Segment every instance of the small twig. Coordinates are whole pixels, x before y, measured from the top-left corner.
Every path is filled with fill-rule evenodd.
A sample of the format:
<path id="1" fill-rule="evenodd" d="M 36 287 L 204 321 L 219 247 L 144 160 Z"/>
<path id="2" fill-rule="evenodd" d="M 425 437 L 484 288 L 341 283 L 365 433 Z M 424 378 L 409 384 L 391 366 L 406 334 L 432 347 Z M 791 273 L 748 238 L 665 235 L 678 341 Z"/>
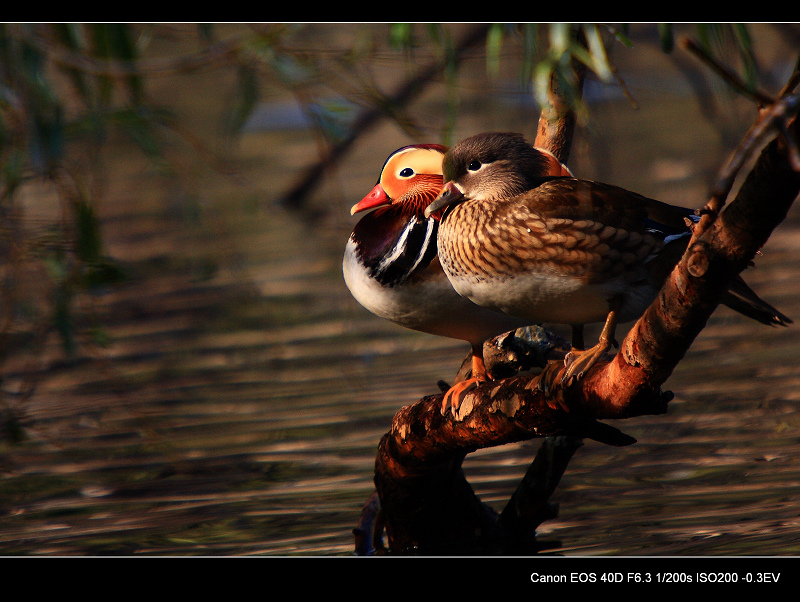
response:
<path id="1" fill-rule="evenodd" d="M 755 149 L 761 146 L 767 137 L 771 136 L 777 130 L 784 134 L 789 149 L 794 149 L 795 155 L 797 151 L 797 145 L 793 137 L 786 128 L 786 124 L 795 117 L 800 107 L 800 96 L 795 95 L 785 97 L 773 102 L 762 110 L 760 115 L 745 135 L 730 159 L 719 175 L 712 191 L 714 197 L 725 198 L 729 194 L 737 175 Z"/>
<path id="2" fill-rule="evenodd" d="M 680 46 L 698 58 L 724 79 L 734 89 L 754 100 L 762 107 L 766 107 L 740 143 L 718 177 L 712 189 L 709 201 L 700 212 L 703 218 L 695 231 L 695 238 L 706 230 L 720 212 L 732 188 L 736 177 L 754 149 L 762 143 L 765 136 L 775 128 L 785 136 L 793 166 L 795 163 L 796 145 L 783 124 L 782 118 L 787 108 L 783 105 L 784 97 L 797 84 L 794 77 L 787 83 L 778 100 L 761 91 L 752 89 L 733 71 L 712 57 L 698 42 L 684 36 L 679 42 Z"/>
<path id="3" fill-rule="evenodd" d="M 693 240 L 697 240 L 708 228 L 720 213 L 739 173 L 756 149 L 761 148 L 768 138 L 777 132 L 784 142 L 790 166 L 796 171 L 800 171 L 800 148 L 794 136 L 787 126 L 797 115 L 800 110 L 800 95 L 785 95 L 786 91 L 794 88 L 796 84 L 785 86 L 781 97 L 762 108 L 756 120 L 746 133 L 718 176 L 712 188 L 709 201 L 699 212 L 702 218 L 693 231 Z M 796 73 L 791 81 L 796 81 Z"/>
<path id="4" fill-rule="evenodd" d="M 682 38 L 679 42 L 682 48 L 693 54 L 705 63 L 735 89 L 744 95 L 755 100 L 760 104 L 765 105 L 771 105 L 775 100 L 767 94 L 759 90 L 754 90 L 745 83 L 738 74 L 720 63 L 713 57 L 697 42 L 689 38 Z"/>
<path id="5" fill-rule="evenodd" d="M 790 162 L 794 169 L 800 168 L 800 151 L 797 143 L 787 129 L 786 124 L 797 113 L 797 100 L 791 100 L 792 92 L 800 82 L 800 61 L 793 74 L 775 99 L 763 91 L 752 89 L 733 71 L 720 63 L 695 41 L 684 37 L 680 43 L 683 48 L 700 59 L 719 75 L 732 87 L 744 95 L 753 99 L 767 112 L 755 123 L 742 141 L 720 177 L 712 193 L 712 199 L 706 209 L 710 212 L 718 212 L 721 207 L 721 202 L 729 193 L 734 179 L 756 146 L 760 146 L 773 127 L 785 140 Z"/>
<path id="6" fill-rule="evenodd" d="M 356 555 L 367 556 L 385 553 L 385 549 L 382 542 L 382 533 L 383 527 L 380 518 L 380 501 L 377 492 L 374 492 L 364 505 L 358 526 L 353 529 L 353 533 L 355 538 L 355 551 Z"/>
<path id="7" fill-rule="evenodd" d="M 321 160 L 307 169 L 291 189 L 282 196 L 281 205 L 293 209 L 301 209 L 309 193 L 316 187 L 328 171 L 335 167 L 359 137 L 378 123 L 385 115 L 384 108 L 375 108 L 362 112 L 351 127 L 347 136 L 335 144 Z M 429 82 L 434 81 L 443 69 L 443 62 L 436 62 L 421 71 L 418 75 L 404 83 L 399 89 L 388 97 L 393 104 L 402 105 L 409 103 L 421 93 Z M 489 24 L 480 24 L 462 40 L 455 53 L 458 61 L 466 51 L 485 39 Z"/>
<path id="8" fill-rule="evenodd" d="M 195 53 L 166 59 L 141 59 L 134 61 L 95 58 L 69 49 L 55 43 L 44 40 L 41 36 L 31 35 L 21 30 L 15 30 L 16 34 L 45 54 L 58 64 L 95 76 L 105 76 L 119 78 L 136 75 L 141 76 L 167 76 L 195 70 L 226 58 L 241 51 L 246 45 L 249 38 L 244 35 L 236 35 L 226 40 L 214 43 Z"/>
<path id="9" fill-rule="evenodd" d="M 525 475 L 497 520 L 510 536 L 523 539 L 531 536 L 543 521 L 557 517 L 557 505 L 553 504 L 550 499 L 575 452 L 583 445 L 582 439 L 573 437 L 547 437 L 544 441 L 534 461 L 529 467 Z"/>
<path id="10" fill-rule="evenodd" d="M 782 98 L 791 94 L 796 87 L 800 84 L 800 60 L 799 58 L 795 68 L 793 74 L 784 86 L 778 96 Z"/>

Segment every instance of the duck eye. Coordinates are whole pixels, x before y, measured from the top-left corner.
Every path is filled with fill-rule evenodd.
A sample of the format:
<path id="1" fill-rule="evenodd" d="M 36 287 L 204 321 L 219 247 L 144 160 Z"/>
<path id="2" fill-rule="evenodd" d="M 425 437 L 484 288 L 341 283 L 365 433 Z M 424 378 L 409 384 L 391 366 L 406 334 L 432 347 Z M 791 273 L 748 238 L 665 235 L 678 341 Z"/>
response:
<path id="1" fill-rule="evenodd" d="M 414 173 L 413 169 L 407 167 L 403 169 L 399 172 L 399 176 L 404 177 L 410 177 L 415 174 Z"/>
<path id="2" fill-rule="evenodd" d="M 475 171 L 479 170 L 481 166 L 481 162 L 476 160 L 469 162 L 468 169 L 470 171 Z"/>

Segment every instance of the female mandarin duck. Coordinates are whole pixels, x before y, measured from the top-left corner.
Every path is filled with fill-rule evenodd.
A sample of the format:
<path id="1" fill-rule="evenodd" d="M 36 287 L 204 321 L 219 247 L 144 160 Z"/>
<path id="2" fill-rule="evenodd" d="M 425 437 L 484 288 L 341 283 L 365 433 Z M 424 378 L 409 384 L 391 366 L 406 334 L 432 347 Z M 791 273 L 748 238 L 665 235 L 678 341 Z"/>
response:
<path id="1" fill-rule="evenodd" d="M 438 247 L 440 262 L 455 290 L 478 305 L 532 323 L 559 323 L 573 326 L 573 351 L 568 355 L 563 383 L 582 376 L 614 343 L 616 323 L 637 319 L 653 300 L 688 244 L 691 222 L 697 220 L 692 210 L 671 206 L 610 185 L 566 177 L 541 177 L 536 170 L 537 155 L 520 134 L 493 133 L 476 135 L 455 145 L 443 159 L 444 186 L 440 196 L 426 210 L 425 215 L 444 212 L 439 226 Z M 741 279 L 735 280 L 722 303 L 765 324 L 786 325 L 792 321 L 758 297 Z M 605 322 L 598 344 L 588 350 L 583 349 L 583 324 Z"/>
<path id="2" fill-rule="evenodd" d="M 468 341 L 472 349 L 472 377 L 457 384 L 446 393 L 443 407 L 459 405 L 462 396 L 477 383 L 488 379 L 483 357 L 483 344 L 487 339 L 529 324 L 526 320 L 513 317 L 478 306 L 456 293 L 442 270 L 437 254 L 437 234 L 441 212 L 424 213 L 442 189 L 442 159 L 447 149 L 441 145 L 422 144 L 403 147 L 391 154 L 384 164 L 379 181 L 370 193 L 351 209 L 351 215 L 375 208 L 357 223 L 346 245 L 343 263 L 343 273 L 346 284 L 357 301 L 371 312 L 407 328 L 431 334 Z M 570 175 L 569 170 L 546 151 L 532 148 L 540 175 Z"/>

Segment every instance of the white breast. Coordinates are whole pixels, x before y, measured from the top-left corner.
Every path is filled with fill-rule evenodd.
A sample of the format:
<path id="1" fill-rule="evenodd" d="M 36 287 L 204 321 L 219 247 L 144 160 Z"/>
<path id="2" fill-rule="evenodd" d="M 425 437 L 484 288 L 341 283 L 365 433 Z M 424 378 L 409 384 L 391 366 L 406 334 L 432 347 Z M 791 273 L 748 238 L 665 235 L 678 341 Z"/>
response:
<path id="1" fill-rule="evenodd" d="M 385 287 L 369 276 L 366 269 L 356 257 L 355 245 L 351 238 L 346 247 L 343 262 L 343 273 L 345 282 L 352 295 L 361 305 L 374 314 L 410 329 L 475 343 L 479 343 L 493 336 L 527 325 L 525 321 L 478 306 L 457 294 L 436 259 L 418 276 L 394 287 Z"/>
<path id="2" fill-rule="evenodd" d="M 528 272 L 518 276 L 500 279 L 482 279 L 452 278 L 452 284 L 458 292 L 478 305 L 534 323 L 583 324 L 605 321 L 610 308 L 609 300 L 620 295 L 623 303 L 620 313 L 620 321 L 627 321 L 638 316 L 655 297 L 658 290 L 648 285 L 633 285 L 621 279 L 590 285 L 585 284 L 578 279 L 541 272 Z"/>

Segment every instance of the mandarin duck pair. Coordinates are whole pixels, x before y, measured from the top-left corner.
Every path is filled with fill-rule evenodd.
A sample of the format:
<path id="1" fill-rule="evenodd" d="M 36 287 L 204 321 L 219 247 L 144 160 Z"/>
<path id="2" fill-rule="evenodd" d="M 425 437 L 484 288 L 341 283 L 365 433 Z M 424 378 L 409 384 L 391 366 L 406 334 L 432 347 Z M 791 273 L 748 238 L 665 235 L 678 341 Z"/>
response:
<path id="1" fill-rule="evenodd" d="M 616 324 L 637 319 L 651 303 L 688 244 L 695 211 L 659 202 L 611 185 L 577 179 L 547 151 L 530 146 L 520 134 L 488 133 L 467 138 L 450 149 L 435 145 L 415 145 L 398 149 L 386 160 L 378 184 L 350 213 L 375 209 L 356 224 L 346 247 L 343 265 L 345 282 L 356 300 L 373 313 L 410 329 L 467 341 L 472 347 L 472 375 L 446 392 L 442 408 L 458 408 L 465 393 L 490 378 L 482 356 L 484 340 L 529 324 L 561 323 L 572 327 L 572 351 L 567 355 L 563 383 L 579 379 L 615 344 Z M 787 325 L 793 321 L 760 298 L 738 277 L 721 302 L 764 325 Z M 597 345 L 584 348 L 583 327 L 590 323 L 604 323 Z"/>

